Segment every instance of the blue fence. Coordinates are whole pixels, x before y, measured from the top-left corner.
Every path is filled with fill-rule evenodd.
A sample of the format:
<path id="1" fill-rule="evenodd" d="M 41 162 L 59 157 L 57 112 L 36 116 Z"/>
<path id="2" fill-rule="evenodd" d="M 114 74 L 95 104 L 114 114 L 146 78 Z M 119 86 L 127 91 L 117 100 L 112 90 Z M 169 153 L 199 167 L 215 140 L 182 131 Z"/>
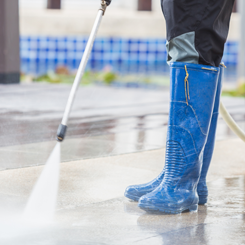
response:
<path id="1" fill-rule="evenodd" d="M 166 40 L 160 39 L 137 39 L 115 38 L 97 38 L 94 45 L 91 56 L 88 62 L 88 69 L 96 70 L 100 70 L 109 65 L 115 70 L 123 73 L 126 72 L 140 72 L 138 73 L 151 72 L 164 73 L 169 69 L 166 65 L 167 53 L 165 45 Z M 73 70 L 77 69 L 84 51 L 87 40 L 87 37 L 29 37 L 23 36 L 20 38 L 21 60 L 21 69 L 23 73 L 41 74 L 45 73 L 49 70 L 54 70 L 59 65 L 64 65 Z M 223 60 L 228 65 L 237 65 L 238 43 L 236 42 L 228 42 L 226 45 Z"/>

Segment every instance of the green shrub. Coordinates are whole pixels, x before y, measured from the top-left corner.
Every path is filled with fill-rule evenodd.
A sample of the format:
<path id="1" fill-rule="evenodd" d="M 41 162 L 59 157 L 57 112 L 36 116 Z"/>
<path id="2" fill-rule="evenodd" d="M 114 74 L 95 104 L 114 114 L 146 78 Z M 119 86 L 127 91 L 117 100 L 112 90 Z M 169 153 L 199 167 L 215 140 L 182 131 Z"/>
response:
<path id="1" fill-rule="evenodd" d="M 236 97 L 245 97 L 245 84 L 240 84 L 242 85 L 239 85 L 237 89 L 233 90 L 225 90 L 223 93 L 223 95 L 226 95 Z"/>

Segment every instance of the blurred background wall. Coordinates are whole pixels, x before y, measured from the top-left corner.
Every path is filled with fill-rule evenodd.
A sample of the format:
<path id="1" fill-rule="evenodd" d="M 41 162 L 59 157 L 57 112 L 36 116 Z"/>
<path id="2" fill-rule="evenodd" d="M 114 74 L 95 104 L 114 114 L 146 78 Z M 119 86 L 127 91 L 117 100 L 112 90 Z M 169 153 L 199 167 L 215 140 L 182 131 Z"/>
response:
<path id="1" fill-rule="evenodd" d="M 86 42 L 94 21 L 100 4 L 100 0 L 19 0 L 20 12 L 20 31 L 21 69 L 23 73 L 41 74 L 54 69 L 58 65 L 64 65 L 74 70 L 79 64 Z M 114 0 L 109 8 L 103 21 L 88 65 L 88 69 L 98 70 L 109 64 L 114 69 L 118 72 L 158 72 L 165 71 L 166 62 L 165 33 L 166 35 L 165 22 L 161 11 L 160 0 L 132 0 L 128 1 L 120 0 Z M 236 72 L 233 67 L 237 65 L 238 61 L 238 48 L 240 32 L 240 15 L 236 13 L 237 7 L 235 6 L 231 21 L 230 31 L 224 54 L 224 62 L 232 68 L 231 71 Z M 53 9 L 58 6 L 59 9 Z"/>
<path id="2" fill-rule="evenodd" d="M 61 8 L 64 9 L 84 8 L 91 8 L 98 7 L 100 1 L 96 0 L 62 0 L 61 3 Z M 20 7 L 27 8 L 35 8 L 37 9 L 46 8 L 47 4 L 47 0 L 34 0 L 36 1 L 30 0 L 20 0 Z M 122 1 L 124 0 L 114 0 L 113 4 L 110 8 L 121 8 L 135 10 L 137 9 L 138 1 L 139 0 Z M 155 3 L 159 3 L 159 1 L 153 0 L 153 6 L 155 6 Z"/>

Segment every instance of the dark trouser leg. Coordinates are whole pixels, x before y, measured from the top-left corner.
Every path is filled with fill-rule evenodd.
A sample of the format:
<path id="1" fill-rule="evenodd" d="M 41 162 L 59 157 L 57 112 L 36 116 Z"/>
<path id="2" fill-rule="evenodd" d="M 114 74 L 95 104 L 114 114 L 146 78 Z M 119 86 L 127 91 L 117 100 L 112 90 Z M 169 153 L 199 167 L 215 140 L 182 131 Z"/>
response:
<path id="1" fill-rule="evenodd" d="M 164 16 L 166 20 L 167 34 L 168 62 L 185 62 L 219 67 L 223 55 L 224 45 L 228 35 L 230 18 L 235 0 L 162 0 L 162 8 Z"/>

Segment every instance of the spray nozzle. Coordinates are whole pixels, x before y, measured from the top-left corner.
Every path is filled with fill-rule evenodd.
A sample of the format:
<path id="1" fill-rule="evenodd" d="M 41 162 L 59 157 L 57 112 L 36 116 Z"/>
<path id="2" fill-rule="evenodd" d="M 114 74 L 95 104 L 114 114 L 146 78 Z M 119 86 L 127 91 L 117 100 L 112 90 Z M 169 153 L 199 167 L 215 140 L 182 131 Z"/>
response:
<path id="1" fill-rule="evenodd" d="M 58 142 L 62 142 L 64 140 L 67 128 L 67 126 L 62 124 L 60 124 L 57 131 L 57 135 L 56 139 Z"/>
<path id="2" fill-rule="evenodd" d="M 111 0 L 101 0 L 101 6 L 100 10 L 104 11 L 103 12 L 103 14 L 104 16 L 107 6 L 109 6 L 111 2 Z"/>

